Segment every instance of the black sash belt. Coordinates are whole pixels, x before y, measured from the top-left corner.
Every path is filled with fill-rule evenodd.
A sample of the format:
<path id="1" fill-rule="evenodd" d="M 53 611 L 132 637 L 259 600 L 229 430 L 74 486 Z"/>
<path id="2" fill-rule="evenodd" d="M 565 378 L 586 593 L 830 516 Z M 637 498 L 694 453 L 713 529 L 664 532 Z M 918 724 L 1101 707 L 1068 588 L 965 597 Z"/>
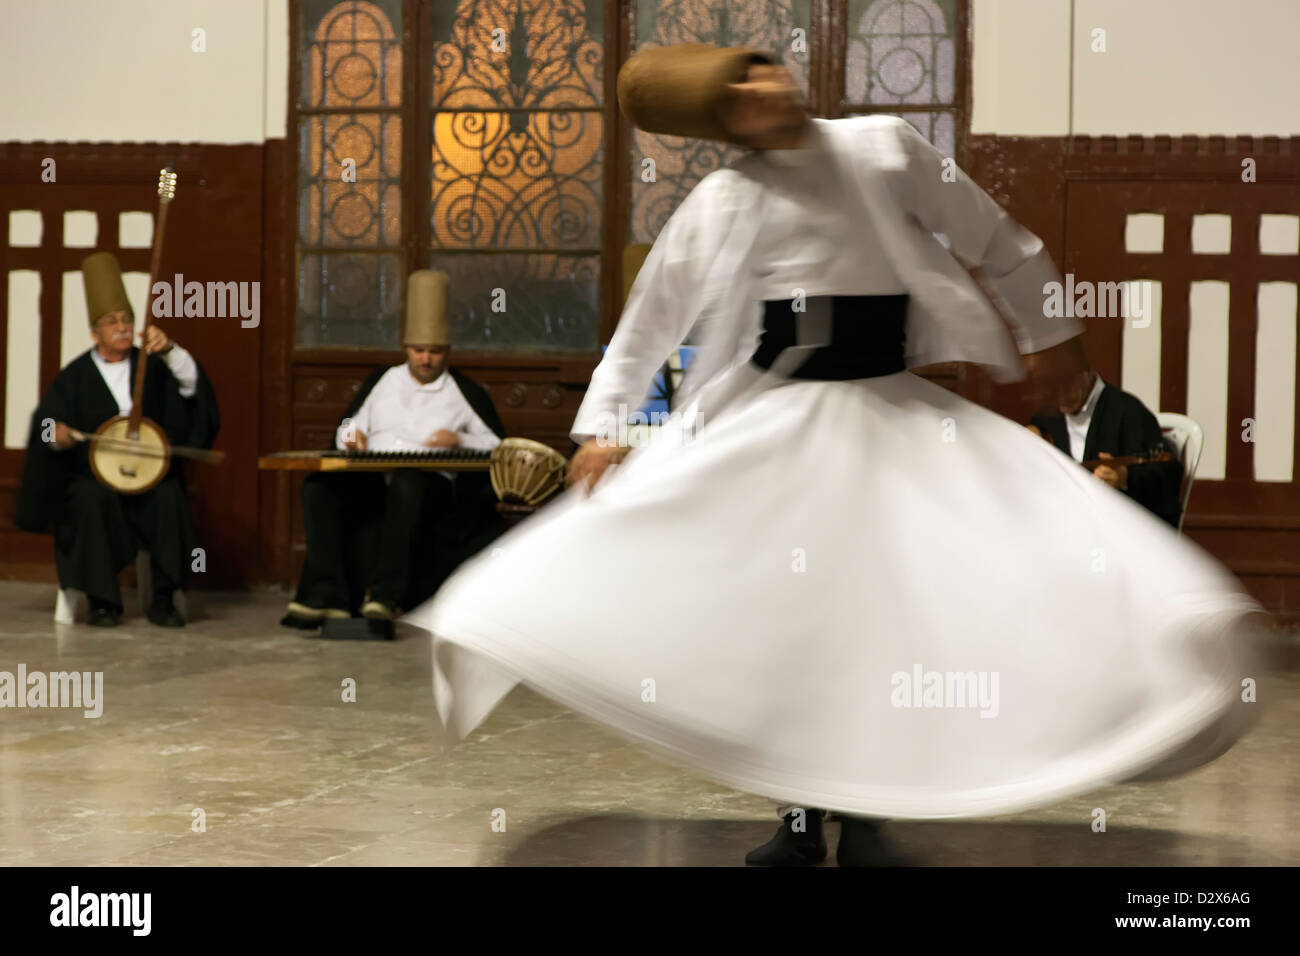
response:
<path id="1" fill-rule="evenodd" d="M 816 346 L 805 349 L 807 356 L 789 378 L 838 381 L 891 375 L 905 370 L 904 352 L 908 295 L 806 297 L 802 311 L 794 311 L 796 300 L 769 300 L 764 302 L 763 332 L 751 362 L 767 371 L 783 351 L 798 346 Z"/>

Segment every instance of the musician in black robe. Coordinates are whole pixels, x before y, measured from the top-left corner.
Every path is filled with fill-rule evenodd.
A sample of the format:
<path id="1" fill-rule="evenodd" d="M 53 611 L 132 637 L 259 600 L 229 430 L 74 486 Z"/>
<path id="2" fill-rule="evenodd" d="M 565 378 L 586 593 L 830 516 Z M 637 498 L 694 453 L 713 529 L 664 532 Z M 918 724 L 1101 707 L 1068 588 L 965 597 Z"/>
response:
<path id="1" fill-rule="evenodd" d="M 197 544 L 179 460 L 173 459 L 167 476 L 150 491 L 135 495 L 121 495 L 95 479 L 89 461 L 89 443 L 76 440 L 73 431 L 91 436 L 107 420 L 131 412 L 133 383 L 142 349 L 132 346 L 134 318 L 116 259 L 110 253 L 94 253 L 82 265 L 93 346 L 59 372 L 33 415 L 16 515 L 17 526 L 28 531 L 53 534 L 59 586 L 83 591 L 89 600 L 89 623 L 95 626 L 115 626 L 124 608 L 116 575 L 133 561 L 141 547 L 149 550 L 154 594 L 147 618 L 157 626 L 180 627 L 185 623 L 174 605 L 174 591 L 185 586 Z M 147 363 L 142 414 L 160 425 L 171 444 L 209 448 L 217 435 L 219 418 L 215 394 L 198 361 L 155 325 L 141 336 Z"/>
<path id="2" fill-rule="evenodd" d="M 1137 397 L 1103 381 L 1095 371 L 1089 369 L 1076 376 L 1059 392 L 1057 414 L 1035 416 L 1030 423 L 1056 447 L 1080 462 L 1102 458 L 1149 454 L 1160 451 L 1173 453 L 1174 449 L 1165 437 L 1155 416 Z M 1180 491 L 1183 469 L 1175 454 L 1170 461 L 1122 466 L 1100 466 L 1093 473 L 1177 529 L 1181 512 Z"/>
<path id="3" fill-rule="evenodd" d="M 483 547 L 505 529 L 486 473 L 450 473 L 422 468 L 403 468 L 384 473 L 316 472 L 304 481 L 301 495 L 307 551 L 298 589 L 281 624 L 310 629 L 327 619 L 351 617 L 358 605 L 363 618 L 392 621 L 399 608 L 411 608 L 431 594 L 460 562 Z M 338 450 L 381 452 L 418 452 L 436 448 L 490 451 L 506 435 L 487 391 L 449 365 L 450 346 L 446 318 L 447 278 L 444 273 L 424 269 L 409 277 L 404 338 L 407 361 L 397 366 L 377 368 L 366 378 L 337 429 L 335 445 Z"/>

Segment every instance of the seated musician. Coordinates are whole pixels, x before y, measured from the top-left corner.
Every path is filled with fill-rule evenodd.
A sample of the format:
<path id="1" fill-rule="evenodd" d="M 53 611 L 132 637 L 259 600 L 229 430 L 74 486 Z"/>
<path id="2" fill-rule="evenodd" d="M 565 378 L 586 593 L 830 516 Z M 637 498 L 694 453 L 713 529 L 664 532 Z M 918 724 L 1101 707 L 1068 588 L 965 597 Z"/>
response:
<path id="1" fill-rule="evenodd" d="M 1174 450 L 1164 438 L 1156 416 L 1135 396 L 1107 383 L 1092 369 L 1081 373 L 1060 390 L 1057 400 L 1058 414 L 1034 416 L 1031 425 L 1058 448 L 1068 453 L 1078 462 Z M 1178 526 L 1181 511 L 1180 492 L 1182 467 L 1175 456 L 1168 462 L 1096 467 L 1094 474 L 1173 526 Z"/>
<path id="2" fill-rule="evenodd" d="M 434 466 L 378 472 L 317 472 L 306 478 L 301 491 L 307 551 L 299 586 L 281 624 L 309 629 L 329 618 L 349 617 L 358 604 L 364 617 L 391 621 L 399 608 L 410 608 L 429 595 L 457 564 L 503 530 L 486 473 L 441 473 Z M 424 269 L 409 276 L 404 337 L 406 363 L 375 369 L 361 386 L 336 433 L 336 448 L 352 452 L 390 452 L 441 449 L 492 450 L 505 434 L 487 391 L 449 366 L 450 348 L 446 317 L 447 275 Z"/>
<path id="3" fill-rule="evenodd" d="M 53 532 L 59 586 L 83 591 L 89 599 L 89 624 L 106 628 L 118 624 L 124 607 L 117 577 L 143 547 L 149 551 L 154 592 L 147 619 L 158 626 L 179 627 L 185 623 L 174 604 L 174 592 L 185 585 L 197 540 L 189 511 L 179 460 L 174 458 L 166 478 L 143 494 L 120 494 L 94 477 L 88 454 L 90 442 L 78 440 L 73 431 L 92 436 L 105 421 L 131 412 L 134 376 L 141 350 L 132 345 L 134 319 L 117 260 L 109 252 L 90 254 L 81 264 L 93 347 L 68 364 L 53 381 L 33 416 L 16 515 L 17 526 L 32 532 Z M 220 426 L 215 396 L 203 370 L 193 356 L 153 324 L 141 336 L 147 359 L 141 413 L 159 425 L 173 444 L 209 448 Z"/>

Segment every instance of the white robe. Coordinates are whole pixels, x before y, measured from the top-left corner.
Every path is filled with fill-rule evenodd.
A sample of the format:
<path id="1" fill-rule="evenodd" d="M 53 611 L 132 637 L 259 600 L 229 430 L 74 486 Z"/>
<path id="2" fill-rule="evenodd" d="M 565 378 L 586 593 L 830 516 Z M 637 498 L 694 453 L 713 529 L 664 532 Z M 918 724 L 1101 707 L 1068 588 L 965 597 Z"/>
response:
<path id="1" fill-rule="evenodd" d="M 879 237 L 878 253 L 884 255 L 911 296 L 906 355 L 909 368 L 956 360 L 984 364 L 999 381 L 1017 381 L 1025 374 L 1016 352 L 1035 352 L 1066 341 L 1082 332 L 1076 318 L 1044 316 L 1043 286 L 1061 279 L 1040 239 L 1013 221 L 988 195 L 936 151 L 903 119 L 876 116 L 837 120 L 812 120 L 813 127 L 834 159 L 833 174 L 843 191 L 845 213 L 867 233 Z M 760 329 L 760 302 L 752 295 L 752 270 L 745 268 L 761 227 L 765 184 L 785 174 L 754 152 L 732 169 L 717 170 L 704 178 L 669 219 L 639 272 L 610 346 L 594 374 L 571 433 L 576 442 L 597 434 L 600 416 L 624 407 L 638 409 L 658 367 L 694 326 L 701 346 L 686 375 L 679 401 L 686 404 L 706 384 L 752 355 Z M 1014 329 L 1013 337 L 958 260 L 978 266 Z M 947 249 L 935 236 L 947 238 Z"/>
<path id="2" fill-rule="evenodd" d="M 758 277 L 773 270 L 771 245 L 755 238 L 779 226 L 762 205 L 794 173 L 758 155 L 702 183 L 663 230 L 573 428 L 582 437 L 621 403 L 636 409 L 654 370 L 702 313 L 707 321 L 692 392 L 694 409 L 709 408 L 701 429 L 679 416 L 585 496 L 577 490 L 543 509 L 461 570 L 408 619 L 434 633 L 435 705 L 453 736 L 469 734 L 518 680 L 723 781 L 785 803 L 876 816 L 924 818 L 1000 814 L 1060 798 L 1157 768 L 1184 770 L 1216 755 L 1242 731 L 1255 706 L 1240 702 L 1240 680 L 1250 674 L 1239 637 L 1256 605 L 1210 557 L 1024 428 L 908 372 L 847 382 L 790 381 L 746 363 L 758 334 Z M 1014 375 L 1014 341 L 932 234 L 942 231 L 956 254 L 982 265 L 1011 311 L 1021 349 L 1044 348 L 1078 332 L 1074 323 L 1042 317 L 1041 282 L 1056 276 L 1037 239 L 1013 224 L 969 181 L 944 182 L 941 158 L 900 120 L 819 121 L 819 172 L 827 176 L 856 148 L 841 203 L 812 203 L 804 228 L 832 227 L 842 215 L 861 228 L 842 255 L 889 262 L 873 273 L 883 292 L 899 283 L 911 293 L 906 355 L 914 365 L 964 357 Z"/>

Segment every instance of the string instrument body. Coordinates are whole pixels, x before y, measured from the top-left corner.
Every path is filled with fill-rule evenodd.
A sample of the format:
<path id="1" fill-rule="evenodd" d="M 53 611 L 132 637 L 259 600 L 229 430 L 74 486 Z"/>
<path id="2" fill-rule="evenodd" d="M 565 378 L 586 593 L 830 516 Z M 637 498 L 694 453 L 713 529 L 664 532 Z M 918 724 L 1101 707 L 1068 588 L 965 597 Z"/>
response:
<path id="1" fill-rule="evenodd" d="M 167 474 L 171 460 L 170 445 L 162 428 L 149 418 L 141 416 L 137 424 L 137 433 L 133 436 L 131 415 L 114 417 L 103 423 L 95 433 L 96 439 L 108 439 L 91 444 L 89 456 L 90 466 L 97 480 L 121 494 L 141 494 L 154 488 Z M 146 359 L 142 351 L 141 362 Z"/>

